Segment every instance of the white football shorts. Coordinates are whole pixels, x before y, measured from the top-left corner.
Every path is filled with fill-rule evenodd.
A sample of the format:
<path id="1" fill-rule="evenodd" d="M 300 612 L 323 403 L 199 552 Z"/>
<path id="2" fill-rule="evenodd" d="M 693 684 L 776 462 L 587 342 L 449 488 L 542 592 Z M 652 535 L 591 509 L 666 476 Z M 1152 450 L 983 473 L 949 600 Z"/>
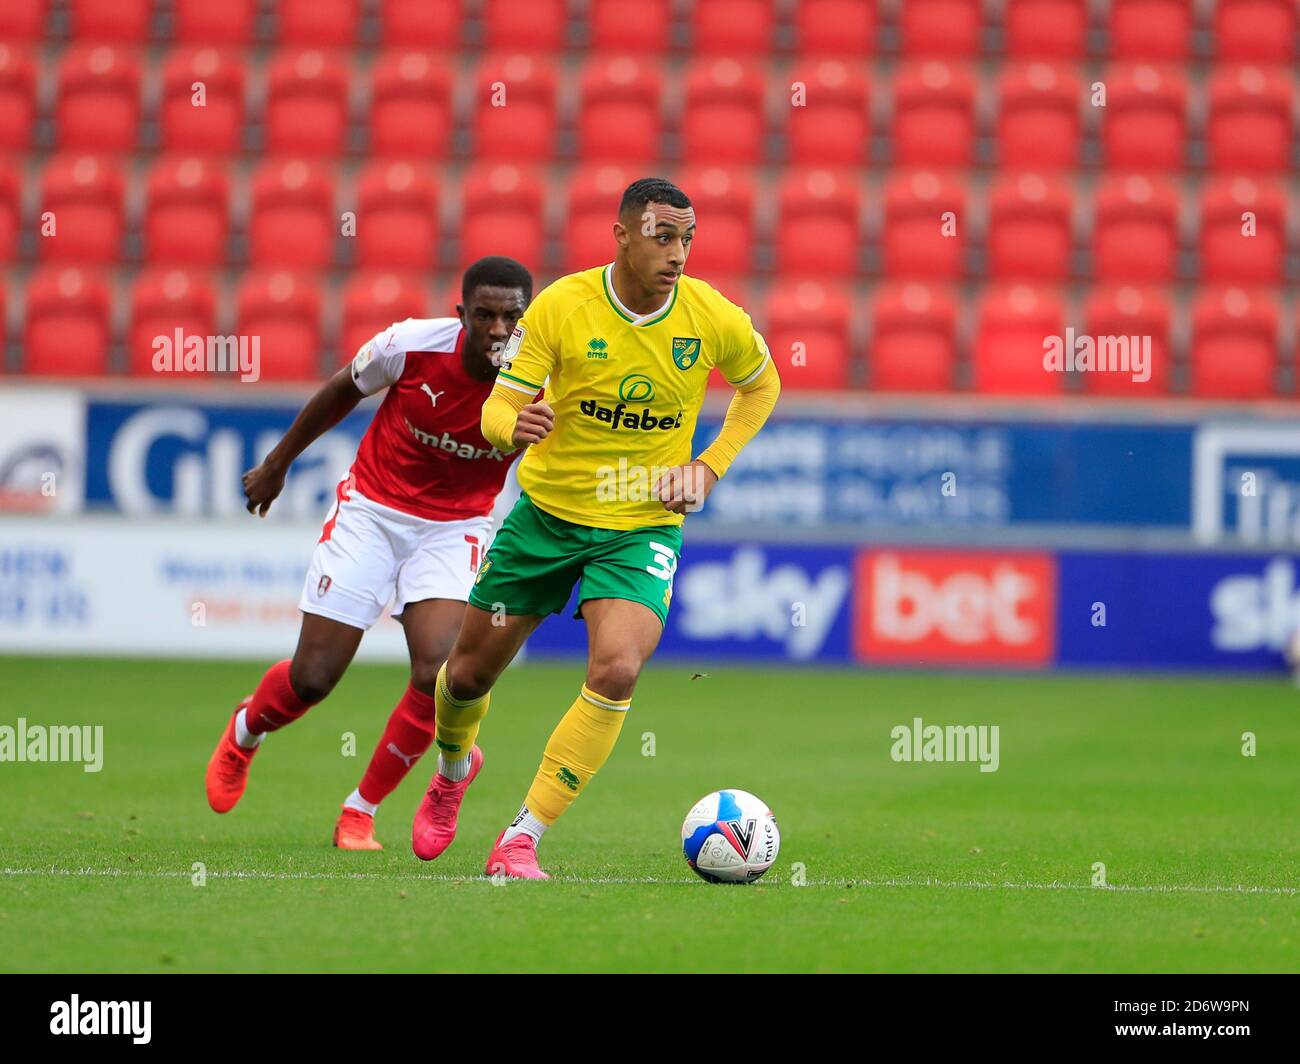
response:
<path id="1" fill-rule="evenodd" d="M 493 525 L 491 515 L 441 523 L 410 515 L 367 499 L 346 478 L 341 482 L 308 570 L 299 606 L 302 611 L 323 616 L 367 631 L 378 620 L 391 600 L 394 617 L 400 617 L 407 604 L 433 598 L 467 601 L 480 561 L 489 546 Z"/>

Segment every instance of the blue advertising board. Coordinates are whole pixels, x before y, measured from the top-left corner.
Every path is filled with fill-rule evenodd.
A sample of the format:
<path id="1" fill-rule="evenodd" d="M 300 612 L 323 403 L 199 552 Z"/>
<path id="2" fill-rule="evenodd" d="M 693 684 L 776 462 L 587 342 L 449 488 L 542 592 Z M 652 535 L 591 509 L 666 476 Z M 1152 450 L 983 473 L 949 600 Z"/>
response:
<path id="1" fill-rule="evenodd" d="M 92 401 L 87 404 L 85 498 L 87 508 L 139 515 L 163 513 L 194 517 L 225 516 L 243 510 L 241 474 L 253 466 L 275 445 L 296 416 L 297 407 L 200 403 L 181 399 L 126 403 Z M 348 470 L 372 414 L 358 410 L 319 440 L 293 465 L 282 496 L 270 513 L 278 519 L 318 520 L 327 509 L 338 479 Z"/>

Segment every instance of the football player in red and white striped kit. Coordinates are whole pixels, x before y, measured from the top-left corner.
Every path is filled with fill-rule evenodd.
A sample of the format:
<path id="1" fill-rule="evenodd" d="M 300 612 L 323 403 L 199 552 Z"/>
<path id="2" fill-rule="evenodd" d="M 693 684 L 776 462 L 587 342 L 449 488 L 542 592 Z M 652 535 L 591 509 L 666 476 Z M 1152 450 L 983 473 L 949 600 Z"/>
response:
<path id="1" fill-rule="evenodd" d="M 334 833 L 334 845 L 344 849 L 382 849 L 373 832 L 375 812 L 435 738 L 435 680 L 461 626 L 466 600 L 490 537 L 492 508 L 516 453 L 503 453 L 482 438 L 480 411 L 498 376 L 496 359 L 532 297 L 530 272 L 512 259 L 493 256 L 476 261 L 464 274 L 457 318 L 406 319 L 376 336 L 308 401 L 275 449 L 242 479 L 249 512 L 263 517 L 282 490 L 290 464 L 316 439 L 344 418 L 365 396 L 388 390 L 363 438 L 351 469 L 341 482 L 312 559 L 299 604 L 303 619 L 295 655 L 268 668 L 253 694 L 239 702 L 208 765 L 205 782 L 209 804 L 218 814 L 231 810 L 244 793 L 250 763 L 266 735 L 291 723 L 330 693 L 351 662 L 365 631 L 379 619 L 388 601 L 405 631 L 411 663 L 410 684 L 390 717 L 360 784 L 344 802 Z"/>

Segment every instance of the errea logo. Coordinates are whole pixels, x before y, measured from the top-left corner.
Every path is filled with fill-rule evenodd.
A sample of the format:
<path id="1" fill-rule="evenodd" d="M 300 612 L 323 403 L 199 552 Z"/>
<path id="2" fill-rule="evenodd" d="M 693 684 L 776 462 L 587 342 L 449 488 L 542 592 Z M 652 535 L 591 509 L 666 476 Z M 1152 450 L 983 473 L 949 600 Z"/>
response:
<path id="1" fill-rule="evenodd" d="M 587 349 L 587 358 L 597 360 L 608 360 L 608 345 L 606 340 L 602 338 L 593 338 L 588 342 Z"/>

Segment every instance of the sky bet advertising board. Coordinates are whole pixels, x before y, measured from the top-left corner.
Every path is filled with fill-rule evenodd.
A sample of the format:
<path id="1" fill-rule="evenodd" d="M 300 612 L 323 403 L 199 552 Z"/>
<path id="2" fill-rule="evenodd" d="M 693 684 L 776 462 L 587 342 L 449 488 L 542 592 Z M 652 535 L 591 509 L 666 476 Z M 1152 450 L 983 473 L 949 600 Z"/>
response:
<path id="1" fill-rule="evenodd" d="M 658 655 L 702 662 L 717 659 L 852 664 L 894 668 L 982 668 L 1040 670 L 1054 667 L 1249 671 L 1282 669 L 1287 641 L 1300 624 L 1300 556 L 1293 554 L 1178 554 L 772 546 L 751 543 L 687 545 L 675 576 L 672 606 Z M 529 642 L 529 652 L 539 656 L 585 654 L 585 628 L 570 618 L 577 597 L 562 614 L 547 621 Z"/>

